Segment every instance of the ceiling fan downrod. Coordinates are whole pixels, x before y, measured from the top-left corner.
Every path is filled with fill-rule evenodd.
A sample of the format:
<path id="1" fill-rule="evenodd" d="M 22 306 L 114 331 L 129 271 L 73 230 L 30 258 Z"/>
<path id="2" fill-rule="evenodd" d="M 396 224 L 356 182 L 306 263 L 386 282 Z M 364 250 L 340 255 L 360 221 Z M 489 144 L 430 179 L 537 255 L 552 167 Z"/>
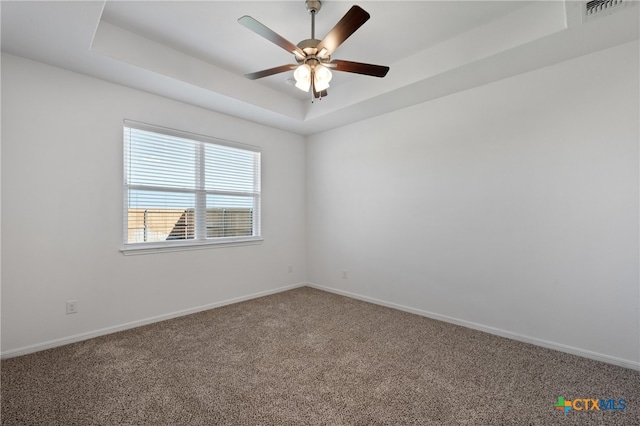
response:
<path id="1" fill-rule="evenodd" d="M 307 9 L 311 15 L 311 38 L 304 40 L 297 44 L 298 47 L 303 50 L 306 56 L 304 58 L 296 57 L 298 64 L 308 64 L 313 67 L 322 63 L 328 63 L 330 60 L 330 56 L 326 54 L 326 50 L 319 52 L 317 48 L 318 44 L 322 41 L 315 39 L 315 19 L 316 15 L 320 10 L 322 4 L 320 0 L 305 0 L 305 4 Z"/>
<path id="2" fill-rule="evenodd" d="M 317 13 L 321 8 L 321 1 L 319 0 L 306 0 L 305 3 L 307 10 L 310 12 L 311 16 L 311 39 L 315 39 L 315 17 Z"/>

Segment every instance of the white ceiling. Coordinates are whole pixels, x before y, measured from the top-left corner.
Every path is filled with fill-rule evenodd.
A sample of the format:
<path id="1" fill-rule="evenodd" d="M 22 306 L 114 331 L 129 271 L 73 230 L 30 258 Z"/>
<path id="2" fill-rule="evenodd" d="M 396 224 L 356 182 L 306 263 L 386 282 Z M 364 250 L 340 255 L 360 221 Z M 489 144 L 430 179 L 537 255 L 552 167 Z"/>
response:
<path id="1" fill-rule="evenodd" d="M 291 54 L 239 25 L 236 19 L 244 15 L 252 16 L 295 44 L 311 37 L 311 18 L 303 0 L 282 2 L 107 2 L 101 19 L 120 27 L 139 34 L 201 59 L 238 75 L 295 62 Z M 480 25 L 525 5 L 525 3 L 509 2 L 367 2 L 358 4 L 372 15 L 371 19 L 340 47 L 336 58 L 379 64 L 389 64 L 415 53 L 417 46 L 422 49 L 459 34 L 467 29 Z M 321 39 L 351 7 L 351 3 L 327 1 L 316 16 L 316 38 Z M 303 99 L 310 98 L 305 93 L 285 84 L 285 79 L 293 77 L 291 72 L 257 81 L 273 88 Z M 335 77 L 365 78 L 339 72 Z M 426 17 L 435 18 L 427 23 Z"/>
<path id="2" fill-rule="evenodd" d="M 638 39 L 638 1 L 630 1 L 597 19 L 585 20 L 582 15 L 583 1 L 367 1 L 357 3 L 371 14 L 371 18 L 335 51 L 333 58 L 391 66 L 391 70 L 384 79 L 335 71 L 328 97 L 311 103 L 309 95 L 288 84 L 292 71 L 253 81 L 244 78 L 243 74 L 295 62 L 292 55 L 237 23 L 239 17 L 248 14 L 295 44 L 310 37 L 311 19 L 302 0 L 284 1 L 167 1 L 49 2 L 1 1 L 3 51 L 301 134 L 310 134 L 408 106 L 629 41 Z M 352 6 L 352 1 L 325 1 L 316 18 L 316 38 L 321 39 Z"/>

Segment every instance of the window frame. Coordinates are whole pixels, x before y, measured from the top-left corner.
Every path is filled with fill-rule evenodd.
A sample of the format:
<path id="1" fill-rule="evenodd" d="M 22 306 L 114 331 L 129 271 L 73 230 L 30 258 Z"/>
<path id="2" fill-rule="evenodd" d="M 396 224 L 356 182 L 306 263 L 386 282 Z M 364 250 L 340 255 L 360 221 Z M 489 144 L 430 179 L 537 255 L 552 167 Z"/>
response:
<path id="1" fill-rule="evenodd" d="M 125 119 L 123 123 L 123 224 L 122 246 L 120 250 L 124 255 L 174 251 L 178 251 L 259 244 L 263 241 L 261 234 L 261 149 L 255 146 L 208 136 Z M 133 185 L 128 182 L 129 166 L 128 162 L 129 156 L 128 150 L 130 143 L 127 139 L 127 128 L 155 133 L 165 136 L 186 139 L 197 144 L 199 161 L 194 162 L 194 171 L 199 175 L 196 179 L 198 186 L 194 189 L 183 189 L 170 186 L 157 186 L 156 190 L 165 189 L 170 192 L 184 192 L 194 194 L 196 200 L 195 227 L 193 239 L 181 239 L 152 242 L 128 242 L 129 200 L 130 190 L 145 189 L 139 185 Z M 249 151 L 259 156 L 254 161 L 254 187 L 252 192 L 241 192 L 205 189 L 205 177 L 206 172 L 204 153 L 206 144 Z M 252 236 L 213 237 L 207 238 L 206 218 L 207 211 L 206 198 L 208 194 L 215 195 L 231 195 L 252 196 L 254 200 L 252 211 Z"/>

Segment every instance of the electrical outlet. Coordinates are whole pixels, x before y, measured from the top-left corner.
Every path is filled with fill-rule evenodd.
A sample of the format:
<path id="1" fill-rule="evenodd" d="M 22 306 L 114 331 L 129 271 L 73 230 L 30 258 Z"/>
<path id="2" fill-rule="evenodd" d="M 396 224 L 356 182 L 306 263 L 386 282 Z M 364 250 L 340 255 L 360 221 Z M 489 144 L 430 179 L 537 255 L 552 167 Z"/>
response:
<path id="1" fill-rule="evenodd" d="M 66 302 L 66 313 L 69 314 L 74 314 L 78 312 L 78 301 L 76 300 L 70 300 Z"/>
<path id="2" fill-rule="evenodd" d="M 348 272 L 346 270 L 342 270 L 342 278 L 344 279 L 348 279 Z"/>

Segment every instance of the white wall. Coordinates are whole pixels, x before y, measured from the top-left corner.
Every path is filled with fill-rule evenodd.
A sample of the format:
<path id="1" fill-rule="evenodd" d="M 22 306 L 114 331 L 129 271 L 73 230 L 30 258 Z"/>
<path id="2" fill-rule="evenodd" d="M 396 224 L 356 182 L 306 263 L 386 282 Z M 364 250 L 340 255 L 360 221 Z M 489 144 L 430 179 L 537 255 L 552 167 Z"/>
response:
<path id="1" fill-rule="evenodd" d="M 639 220 L 639 89 L 638 42 L 634 42 L 310 137 L 307 154 L 308 278 L 314 285 L 469 326 L 640 369 Z"/>
<path id="2" fill-rule="evenodd" d="M 2 54 L 2 355 L 13 355 L 232 300 L 274 291 L 308 281 L 314 285 L 513 337 L 636 368 L 640 367 L 639 198 L 638 46 L 635 42 L 310 137 L 306 148 L 302 137 L 9 55 Z M 263 245 L 124 257 L 120 252 L 122 230 L 122 118 L 137 120 L 261 146 L 263 155 Z M 65 300 L 79 299 L 79 314 L 65 315 Z"/>
<path id="3" fill-rule="evenodd" d="M 305 145 L 302 137 L 13 56 L 2 54 L 2 354 L 11 355 L 132 325 L 157 317 L 271 291 L 305 282 L 306 273 L 305 240 Z M 260 146 L 262 150 L 263 213 L 262 222 L 264 242 L 260 245 L 132 256 L 124 256 L 119 252 L 122 242 L 122 122 L 125 118 Z M 79 300 L 79 314 L 66 315 L 64 303 L 71 299 Z M 288 273 L 288 265 L 293 265 L 294 273 Z"/>

